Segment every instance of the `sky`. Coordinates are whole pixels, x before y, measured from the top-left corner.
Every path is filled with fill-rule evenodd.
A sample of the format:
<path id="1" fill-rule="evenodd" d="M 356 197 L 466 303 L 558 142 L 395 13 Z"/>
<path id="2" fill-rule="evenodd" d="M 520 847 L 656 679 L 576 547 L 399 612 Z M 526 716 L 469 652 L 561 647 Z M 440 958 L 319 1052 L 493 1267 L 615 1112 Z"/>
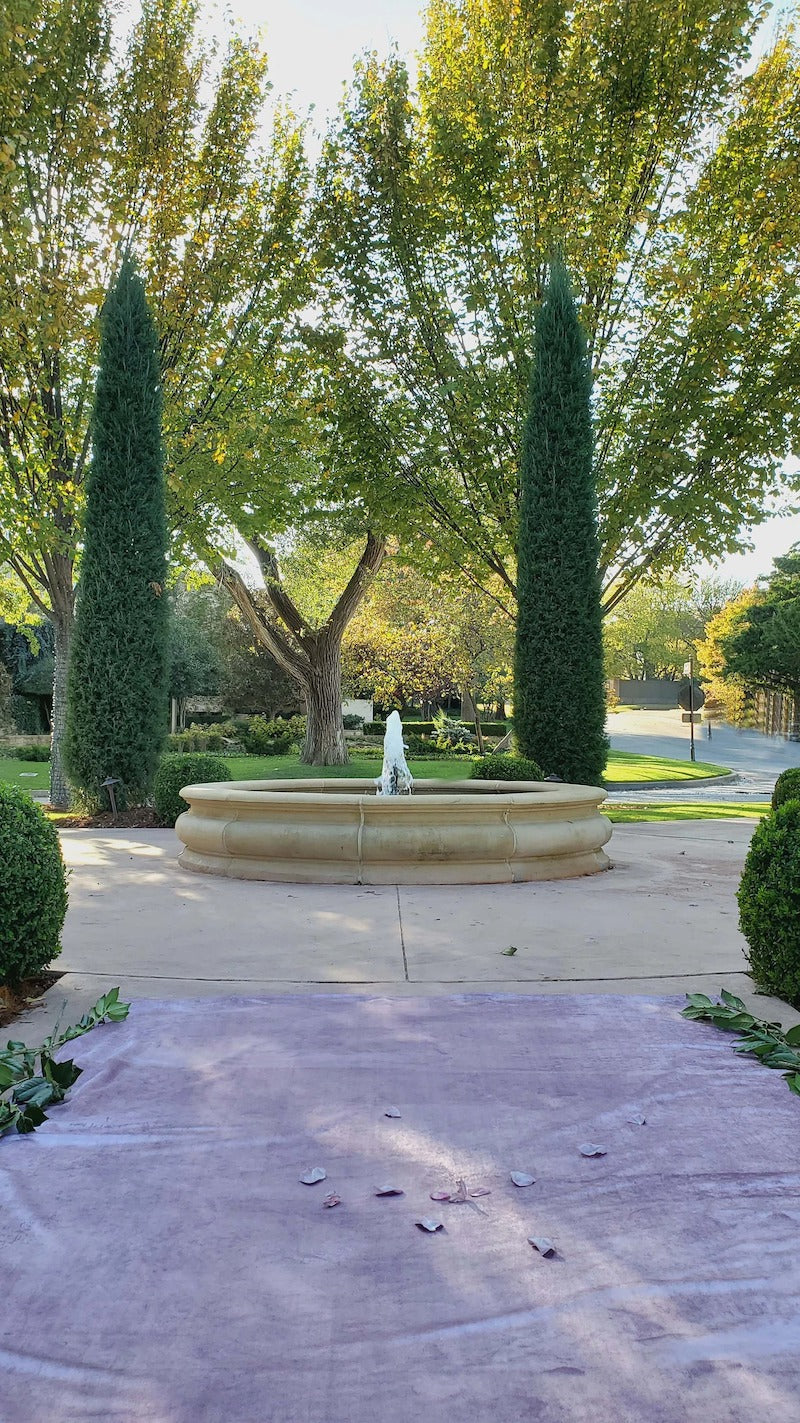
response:
<path id="1" fill-rule="evenodd" d="M 313 110 L 312 127 L 320 135 L 342 96 L 342 88 L 352 74 L 353 58 L 366 50 L 388 51 L 393 44 L 409 58 L 421 47 L 423 6 L 416 0 L 234 0 L 226 10 L 207 1 L 208 30 L 222 34 L 226 11 L 248 33 L 260 33 L 270 59 L 270 75 L 276 94 L 291 97 L 298 112 Z M 712 571 L 748 584 L 769 573 L 773 559 L 800 540 L 800 513 L 775 517 L 742 536 L 753 546 L 751 550 L 698 568 L 700 576 Z M 775 30 L 775 11 L 765 24 L 760 48 L 765 47 Z"/>

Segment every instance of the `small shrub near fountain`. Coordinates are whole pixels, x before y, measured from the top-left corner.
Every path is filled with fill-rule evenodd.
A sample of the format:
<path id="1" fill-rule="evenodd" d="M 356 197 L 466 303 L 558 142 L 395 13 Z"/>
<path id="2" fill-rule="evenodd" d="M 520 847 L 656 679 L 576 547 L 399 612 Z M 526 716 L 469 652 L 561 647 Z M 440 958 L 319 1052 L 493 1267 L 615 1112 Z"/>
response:
<path id="1" fill-rule="evenodd" d="M 791 800 L 800 800 L 800 767 L 795 767 L 786 770 L 779 775 L 774 788 L 771 804 L 773 810 Z"/>
<path id="2" fill-rule="evenodd" d="M 66 877 L 57 830 L 25 792 L 9 785 L 0 785 L 0 982 L 14 988 L 23 980 L 43 971 L 60 952 L 60 936 L 67 908 Z"/>
<path id="3" fill-rule="evenodd" d="M 174 826 L 177 819 L 188 808 L 188 804 L 179 794 L 182 787 L 192 784 L 226 781 L 231 779 L 227 763 L 219 756 L 202 753 L 172 753 L 162 757 L 155 779 L 154 798 L 156 812 L 163 825 Z"/>
<path id="4" fill-rule="evenodd" d="M 528 781 L 543 781 L 544 774 L 536 762 L 528 758 L 505 754 L 485 756 L 474 762 L 470 774 L 472 778 L 492 780 Z"/>
<path id="5" fill-rule="evenodd" d="M 760 989 L 776 995 L 794 1006 L 800 1006 L 800 800 L 793 799 L 780 806 L 763 820 L 753 835 L 738 893 L 741 929 L 748 943 L 748 957 L 752 973 Z"/>

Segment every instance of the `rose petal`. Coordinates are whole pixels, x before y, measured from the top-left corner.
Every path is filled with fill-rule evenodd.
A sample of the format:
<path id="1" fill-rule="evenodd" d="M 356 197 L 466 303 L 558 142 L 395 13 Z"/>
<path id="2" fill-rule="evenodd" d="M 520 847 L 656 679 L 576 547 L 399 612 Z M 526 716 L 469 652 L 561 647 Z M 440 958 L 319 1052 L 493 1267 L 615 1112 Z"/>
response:
<path id="1" fill-rule="evenodd" d="M 518 1187 L 527 1187 L 535 1184 L 535 1178 L 528 1173 L 519 1171 L 512 1171 L 510 1174 L 511 1181 Z"/>
<path id="2" fill-rule="evenodd" d="M 469 1192 L 470 1196 L 474 1198 L 488 1196 L 491 1192 L 490 1188 L 480 1187 Z"/>
<path id="3" fill-rule="evenodd" d="M 450 1201 L 450 1193 L 447 1191 L 438 1191 L 430 1193 L 430 1199 L 437 1202 Z"/>
<path id="4" fill-rule="evenodd" d="M 403 1189 L 393 1185 L 384 1185 L 374 1188 L 374 1194 L 381 1197 L 386 1196 L 402 1196 L 404 1193 Z"/>
<path id="5" fill-rule="evenodd" d="M 325 1196 L 322 1203 L 323 1207 L 329 1208 L 333 1208 L 341 1203 L 341 1199 L 335 1192 L 331 1192 Z"/>
<path id="6" fill-rule="evenodd" d="M 315 1167 L 306 1172 L 300 1179 L 302 1184 L 312 1185 L 326 1179 L 327 1173 L 323 1168 Z"/>
<path id="7" fill-rule="evenodd" d="M 433 1233 L 444 1228 L 442 1222 L 426 1217 L 415 1220 L 415 1225 L 419 1228 L 429 1233 Z"/>
<path id="8" fill-rule="evenodd" d="M 401 1118 L 401 1111 L 395 1106 L 387 1108 L 384 1112 L 384 1116 L 388 1118 Z"/>
<path id="9" fill-rule="evenodd" d="M 607 1150 L 604 1146 L 593 1143 L 584 1143 L 579 1148 L 581 1154 L 586 1157 L 599 1157 L 607 1154 Z"/>

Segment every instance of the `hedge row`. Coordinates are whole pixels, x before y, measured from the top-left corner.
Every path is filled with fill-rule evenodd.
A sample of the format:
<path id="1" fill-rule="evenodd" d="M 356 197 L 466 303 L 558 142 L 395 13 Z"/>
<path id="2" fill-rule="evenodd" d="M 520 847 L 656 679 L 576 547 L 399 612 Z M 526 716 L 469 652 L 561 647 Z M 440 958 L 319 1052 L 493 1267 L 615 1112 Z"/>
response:
<path id="1" fill-rule="evenodd" d="M 409 721 L 403 727 L 405 735 L 429 736 L 435 734 L 439 728 L 433 721 Z M 482 735 L 502 737 L 506 735 L 509 729 L 507 722 L 481 722 Z M 364 734 L 384 736 L 386 729 L 386 722 L 373 721 L 364 723 Z M 454 724 L 464 727 L 465 732 L 474 732 L 474 723 L 458 721 Z"/>

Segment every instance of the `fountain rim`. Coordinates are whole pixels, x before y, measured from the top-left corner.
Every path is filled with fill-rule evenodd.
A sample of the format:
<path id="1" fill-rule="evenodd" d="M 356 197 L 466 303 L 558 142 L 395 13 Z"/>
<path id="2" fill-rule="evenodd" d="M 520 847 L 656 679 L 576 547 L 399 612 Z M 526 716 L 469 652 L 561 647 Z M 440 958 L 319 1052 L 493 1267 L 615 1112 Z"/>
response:
<path id="1" fill-rule="evenodd" d="M 235 802 L 254 808 L 268 803 L 281 806 L 326 805 L 353 806 L 366 805 L 379 814 L 409 813 L 422 807 L 463 807 L 466 803 L 492 805 L 536 805 L 540 808 L 599 805 L 608 795 L 604 788 L 570 783 L 471 779 L 458 781 L 415 779 L 413 793 L 394 796 L 378 796 L 375 781 L 367 778 L 330 777 L 271 780 L 240 780 L 189 784 L 181 789 L 180 794 L 190 805 L 193 799 L 223 805 Z M 343 782 L 353 789 L 342 790 Z"/>

